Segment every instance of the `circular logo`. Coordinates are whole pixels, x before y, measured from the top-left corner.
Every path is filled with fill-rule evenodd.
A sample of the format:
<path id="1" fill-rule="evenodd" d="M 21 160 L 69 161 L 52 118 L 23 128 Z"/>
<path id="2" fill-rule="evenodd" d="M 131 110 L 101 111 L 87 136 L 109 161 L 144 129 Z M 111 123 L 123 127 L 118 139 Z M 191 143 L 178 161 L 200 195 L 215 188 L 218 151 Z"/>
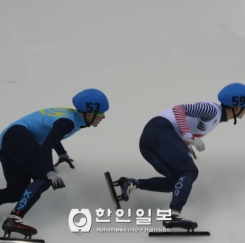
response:
<path id="1" fill-rule="evenodd" d="M 79 222 L 74 221 L 74 224 L 78 227 L 84 227 L 82 226 L 86 225 L 87 221 L 87 218 L 85 217 L 81 217 L 79 221 Z M 79 215 L 81 215 L 80 213 Z"/>

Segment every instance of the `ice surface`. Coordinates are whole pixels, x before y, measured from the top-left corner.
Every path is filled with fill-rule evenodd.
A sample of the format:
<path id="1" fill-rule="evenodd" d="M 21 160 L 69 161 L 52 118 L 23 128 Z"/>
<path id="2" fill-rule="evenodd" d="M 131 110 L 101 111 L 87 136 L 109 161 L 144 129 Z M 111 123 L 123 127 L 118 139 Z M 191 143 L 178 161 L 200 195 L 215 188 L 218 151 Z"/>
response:
<path id="1" fill-rule="evenodd" d="M 3 130 L 8 124 L 25 115 L 39 109 L 51 107 L 72 107 L 71 98 L 78 92 L 86 88 L 93 87 L 100 89 L 106 93 L 110 102 L 110 109 L 106 114 L 106 119 L 96 128 L 84 129 L 63 143 L 71 158 L 75 160 L 76 169 L 72 170 L 66 164 L 59 166 L 59 173 L 65 181 L 66 188 L 54 191 L 50 188 L 25 217 L 25 221 L 38 229 L 39 233 L 35 238 L 43 238 L 48 242 L 71 243 L 82 242 L 135 242 L 163 242 L 164 238 L 149 238 L 146 233 L 96 233 L 96 227 L 135 227 L 135 214 L 131 224 L 115 222 L 115 213 L 103 173 L 109 170 L 113 178 L 117 179 L 121 176 L 140 178 L 148 178 L 158 175 L 139 153 L 138 143 L 141 132 L 148 120 L 162 111 L 180 103 L 191 103 L 204 100 L 217 102 L 217 94 L 222 87 L 232 82 L 244 82 L 245 74 L 244 62 L 245 58 L 245 5 L 244 1 L 168 0 L 113 1 L 107 0 L 65 0 L 19 1 L 9 0 L 0 2 L 0 93 L 1 113 L 0 126 Z M 207 151 L 197 154 L 198 158 L 196 162 L 200 172 L 186 206 L 183 211 L 183 216 L 197 221 L 199 225 L 198 230 L 207 230 L 211 232 L 211 237 L 189 239 L 170 238 L 169 242 L 243 242 L 245 166 L 244 151 L 244 120 L 239 120 L 235 127 L 232 121 L 222 124 L 204 139 Z M 95 209 L 102 208 L 112 208 L 112 224 L 93 223 L 90 233 L 71 233 L 68 226 L 68 216 L 72 208 L 89 208 L 95 221 Z M 171 195 L 138 190 L 134 192 L 129 202 L 121 204 L 125 210 L 129 208 L 134 212 L 138 209 L 168 209 Z M 15 204 L 1 205 L 0 218 L 9 213 Z M 152 215 L 152 227 L 162 226 Z M 1 171 L 0 186 L 5 188 L 5 181 Z M 54 154 L 55 163 L 58 157 Z"/>

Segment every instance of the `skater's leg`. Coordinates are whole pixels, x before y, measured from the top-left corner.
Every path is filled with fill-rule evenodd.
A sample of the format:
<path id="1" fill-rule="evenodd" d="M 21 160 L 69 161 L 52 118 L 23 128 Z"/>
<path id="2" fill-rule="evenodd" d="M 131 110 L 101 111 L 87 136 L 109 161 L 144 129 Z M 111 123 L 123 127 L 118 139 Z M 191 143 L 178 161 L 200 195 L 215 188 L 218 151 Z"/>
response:
<path id="1" fill-rule="evenodd" d="M 159 173 L 163 175 L 167 175 L 167 177 L 156 177 L 148 179 L 139 179 L 137 180 L 133 179 L 129 179 L 125 181 L 122 192 L 124 200 L 128 202 L 130 195 L 132 191 L 138 188 L 144 190 L 154 191 L 159 192 L 172 192 L 174 188 L 176 182 L 178 178 L 178 176 L 172 173 L 172 172 L 153 151 L 149 150 L 145 150 L 144 157 L 148 159 L 147 160 Z M 141 148 L 141 152 L 142 150 L 144 148 Z"/>
<path id="2" fill-rule="evenodd" d="M 140 149 L 143 156 L 158 172 L 164 175 L 168 178 L 176 178 L 177 180 L 174 184 L 172 201 L 169 208 L 181 211 L 187 200 L 191 191 L 193 182 L 195 181 L 198 175 L 198 170 L 190 154 L 188 148 L 184 142 L 177 134 L 174 130 L 170 122 L 163 118 L 155 118 L 147 124 L 142 134 L 140 141 Z M 152 151 L 156 153 L 159 159 L 148 156 Z M 169 186 L 173 186 L 172 182 Z M 140 186 L 140 180 L 139 183 Z"/>
<path id="3" fill-rule="evenodd" d="M 154 118 L 145 127 L 140 139 L 140 150 L 142 155 L 154 168 L 158 172 L 165 177 L 158 177 L 147 179 L 138 179 L 140 180 L 130 179 L 125 182 L 123 189 L 123 197 L 126 202 L 129 198 L 130 194 L 133 189 L 137 188 L 145 190 L 161 192 L 172 192 L 175 184 L 178 178 L 178 176 L 174 170 L 168 165 L 164 161 L 157 153 L 159 148 L 163 145 L 158 143 L 162 141 L 157 138 L 160 131 L 165 129 L 169 129 L 169 123 L 165 124 L 164 123 L 165 120 L 162 118 Z M 168 140 L 166 136 L 164 140 Z M 174 129 L 171 126 L 170 129 Z"/>
<path id="4" fill-rule="evenodd" d="M 47 190 L 50 186 L 50 182 L 47 180 L 41 179 L 37 179 L 27 186 L 14 209 L 13 209 L 11 213 L 18 215 L 23 218 L 24 216 L 30 209 L 39 199 L 40 198 L 42 193 Z"/>
<path id="5" fill-rule="evenodd" d="M 192 160 L 193 164 L 189 160 L 189 165 L 187 161 L 186 161 L 185 165 L 191 169 L 187 170 L 189 169 L 182 170 L 184 171 L 180 173 L 180 175 L 179 179 L 175 185 L 174 191 L 173 193 L 172 200 L 170 204 L 170 209 L 177 210 L 175 211 L 181 212 L 181 211 L 183 207 L 186 203 L 192 189 L 192 185 L 196 179 L 198 175 L 198 170 L 193 161 Z"/>
<path id="6" fill-rule="evenodd" d="M 141 153 L 145 160 L 151 164 L 158 173 L 165 177 L 158 177 L 147 179 L 139 179 L 139 188 L 146 190 L 162 192 L 172 192 L 175 184 L 178 178 L 178 176 L 174 170 L 170 166 L 166 164 L 163 157 L 159 156 L 159 150 L 163 150 L 165 145 L 165 151 L 168 151 L 168 141 L 171 137 L 167 137 L 167 131 L 173 129 L 165 119 L 159 117 L 151 120 L 145 127 L 140 138 L 139 147 Z M 166 134 L 162 134 L 164 131 Z M 160 137 L 163 136 L 163 139 Z"/>
<path id="7" fill-rule="evenodd" d="M 18 168 L 13 162 L 6 154 L 2 153 L 1 158 L 2 165 L 5 178 L 7 182 L 7 188 L 0 190 L 0 204 L 8 203 L 12 203 L 20 201 L 21 203 L 16 206 L 15 210 L 23 207 L 23 202 L 26 202 L 26 198 L 30 201 L 26 205 L 25 210 L 20 210 L 22 217 L 40 197 L 41 193 L 48 188 L 50 184 L 48 180 L 43 180 L 39 179 L 35 180 L 31 183 L 31 181 L 29 177 L 23 173 L 24 172 Z M 32 192 L 34 193 L 27 193 Z"/>
<path id="8" fill-rule="evenodd" d="M 156 171 L 163 175 L 167 176 L 165 177 L 157 177 L 146 179 L 139 179 L 138 181 L 138 185 L 139 189 L 140 189 L 159 192 L 172 192 L 174 188 L 176 182 L 178 178 L 174 173 L 162 160 L 156 153 L 149 148 L 143 146 L 140 142 L 140 150 L 144 158 L 154 167 Z"/>
<path id="9" fill-rule="evenodd" d="M 17 202 L 20 198 L 24 190 L 30 183 L 30 178 L 17 166 L 15 164 L 9 157 L 6 153 L 1 153 L 0 158 L 3 170 L 3 172 L 5 179 L 7 183 L 7 187 L 5 189 L 1 189 L 0 192 L 0 204 L 11 203 Z"/>
<path id="10" fill-rule="evenodd" d="M 178 174 L 178 177 L 174 185 L 172 201 L 169 208 L 176 210 L 180 212 L 187 201 L 192 188 L 192 185 L 198 176 L 198 169 L 195 164 L 189 152 L 188 148 L 184 142 L 176 133 L 173 129 L 166 129 L 161 135 L 158 140 L 158 146 L 155 147 L 155 151 L 162 160 L 166 166 L 168 166 L 175 176 L 175 179 Z M 165 135 L 168 139 L 163 136 Z"/>
<path id="11" fill-rule="evenodd" d="M 176 181 L 175 181 L 174 177 L 173 179 L 161 177 L 153 177 L 155 178 L 143 179 L 139 179 L 138 182 L 138 188 L 142 190 L 146 190 L 158 192 L 163 192 L 167 193 L 168 192 L 172 192 Z"/>
<path id="12" fill-rule="evenodd" d="M 22 193 L 16 206 L 12 212 L 13 213 L 22 217 L 26 214 L 31 207 L 35 204 L 40 197 L 43 192 L 49 188 L 50 184 L 45 171 L 43 167 L 41 162 L 39 146 L 33 136 L 25 127 L 21 126 L 13 126 L 6 132 L 3 138 L 2 145 L 3 152 L 8 154 L 8 155 L 14 163 L 22 172 L 27 177 L 33 179 L 33 182 L 26 187 Z M 9 181 L 13 184 L 13 175 L 9 177 Z"/>

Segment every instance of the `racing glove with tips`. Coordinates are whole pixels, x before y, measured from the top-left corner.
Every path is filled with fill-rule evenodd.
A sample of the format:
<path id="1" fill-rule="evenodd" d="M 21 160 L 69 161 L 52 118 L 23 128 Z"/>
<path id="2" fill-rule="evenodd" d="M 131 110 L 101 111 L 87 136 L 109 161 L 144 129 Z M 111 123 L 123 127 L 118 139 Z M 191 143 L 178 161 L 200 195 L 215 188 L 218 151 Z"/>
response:
<path id="1" fill-rule="evenodd" d="M 192 145 L 196 147 L 196 149 L 200 152 L 205 150 L 205 145 L 203 141 L 202 142 L 201 138 L 193 137 L 186 139 L 187 142 Z"/>
<path id="2" fill-rule="evenodd" d="M 76 167 L 70 162 L 73 162 L 73 159 L 70 158 L 66 152 L 65 154 L 59 155 L 59 157 L 58 162 L 53 166 L 57 167 L 60 163 L 65 162 L 67 162 L 69 164 L 70 168 L 74 169 Z"/>
<path id="3" fill-rule="evenodd" d="M 47 173 L 47 176 L 48 178 L 51 182 L 51 184 L 54 190 L 65 187 L 65 185 L 61 177 L 59 177 L 55 171 L 51 171 Z"/>

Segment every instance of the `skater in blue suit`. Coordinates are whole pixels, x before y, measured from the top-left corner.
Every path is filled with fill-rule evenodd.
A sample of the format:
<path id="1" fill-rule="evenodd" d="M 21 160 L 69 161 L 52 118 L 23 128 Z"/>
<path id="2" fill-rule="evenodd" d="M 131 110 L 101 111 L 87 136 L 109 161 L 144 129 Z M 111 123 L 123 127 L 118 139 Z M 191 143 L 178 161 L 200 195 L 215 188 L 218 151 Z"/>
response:
<path id="1" fill-rule="evenodd" d="M 188 226 L 197 227 L 197 223 L 182 217 L 181 212 L 189 197 L 194 182 L 198 176 L 198 169 L 194 162 L 192 155 L 196 156 L 192 147 L 193 145 L 199 152 L 204 151 L 205 147 L 202 137 L 215 129 L 220 123 L 233 119 L 236 125 L 236 118 L 242 118 L 245 113 L 245 85 L 240 83 L 233 83 L 223 88 L 218 95 L 218 99 L 221 104 L 217 104 L 213 102 L 202 102 L 184 105 L 178 105 L 170 109 L 164 111 L 149 121 L 144 128 L 140 138 L 139 146 L 141 154 L 144 158 L 161 176 L 145 179 L 126 179 L 122 187 L 123 199 L 128 202 L 131 191 L 137 189 L 167 193 L 172 192 L 172 199 L 170 204 L 170 208 L 172 212 L 172 220 L 163 222 L 164 226 L 188 228 Z"/>
<path id="2" fill-rule="evenodd" d="M 109 108 L 109 103 L 107 98 L 104 93 L 96 89 L 87 89 L 80 92 L 73 97 L 73 103 L 76 109 L 60 108 L 53 108 L 40 110 L 26 116 L 11 124 L 1 133 L 0 140 L 0 158 L 4 174 L 7 184 L 6 188 L 0 190 L 0 205 L 7 203 L 12 203 L 17 202 L 15 208 L 11 211 L 10 215 L 6 216 L 2 227 L 5 232 L 17 232 L 26 235 L 32 235 L 37 233 L 36 229 L 23 223 L 23 217 L 37 201 L 40 197 L 42 193 L 48 189 L 51 184 L 54 190 L 65 187 L 63 180 L 57 174 L 53 166 L 52 149 L 56 151 L 59 157 L 57 165 L 62 162 L 68 162 L 71 167 L 74 168 L 68 155 L 61 143 L 61 140 L 69 137 L 81 129 L 91 126 L 97 127 L 101 120 L 105 118 L 105 113 Z"/>

